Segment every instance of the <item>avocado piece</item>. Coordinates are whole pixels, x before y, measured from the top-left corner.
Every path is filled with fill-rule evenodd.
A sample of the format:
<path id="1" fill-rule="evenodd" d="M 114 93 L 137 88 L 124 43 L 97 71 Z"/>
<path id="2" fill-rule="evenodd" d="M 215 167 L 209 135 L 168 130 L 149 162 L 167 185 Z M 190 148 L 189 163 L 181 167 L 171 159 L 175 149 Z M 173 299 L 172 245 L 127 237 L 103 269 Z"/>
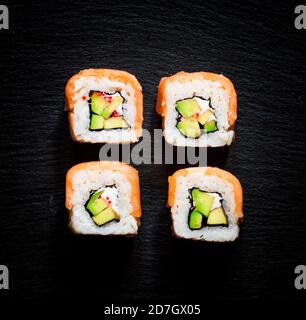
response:
<path id="1" fill-rule="evenodd" d="M 198 211 L 205 216 L 208 217 L 211 210 L 212 205 L 214 200 L 214 196 L 210 195 L 205 192 L 204 192 L 199 189 L 193 189 L 192 191 L 192 195 L 193 201 L 195 205 L 197 211 Z"/>
<path id="2" fill-rule="evenodd" d="M 98 215 L 99 213 L 108 207 L 108 202 L 104 199 L 101 196 L 103 192 L 104 191 L 99 191 L 101 192 L 96 192 L 92 194 L 87 204 L 86 205 L 86 209 L 94 216 Z"/>
<path id="3" fill-rule="evenodd" d="M 101 226 L 113 220 L 119 220 L 119 217 L 116 211 L 110 207 L 109 207 L 97 215 L 92 218 L 97 225 L 100 226 Z"/>
<path id="4" fill-rule="evenodd" d="M 119 116 L 117 117 L 112 117 L 106 120 L 105 119 L 104 125 L 104 129 L 110 129 L 123 128 L 127 128 L 128 126 L 127 122 L 124 120 L 123 116 Z"/>
<path id="5" fill-rule="evenodd" d="M 213 114 L 214 113 L 210 110 L 208 110 L 206 111 L 200 115 L 199 116 L 197 119 L 200 124 L 203 125 L 208 122 L 209 119 Z"/>
<path id="6" fill-rule="evenodd" d="M 90 126 L 90 130 L 99 130 L 103 129 L 105 120 L 104 119 L 103 117 L 95 114 L 92 114 L 91 117 Z"/>
<path id="7" fill-rule="evenodd" d="M 179 112 L 183 117 L 188 118 L 199 112 L 200 112 L 200 107 L 196 100 L 192 98 L 193 99 L 189 99 L 181 100 L 176 102 L 176 107 Z"/>
<path id="8" fill-rule="evenodd" d="M 204 129 L 204 130 L 208 133 L 214 132 L 218 130 L 216 125 L 216 121 L 212 120 L 210 121 L 206 123 L 205 122 Z"/>
<path id="9" fill-rule="evenodd" d="M 182 134 L 187 137 L 192 138 L 198 138 L 201 134 L 201 130 L 198 122 L 192 118 L 186 119 L 183 118 L 177 125 L 177 127 Z"/>
<path id="10" fill-rule="evenodd" d="M 91 97 L 91 111 L 96 114 L 100 115 L 104 108 L 109 104 L 102 96 L 97 94 L 97 92 L 94 92 Z"/>
<path id="11" fill-rule="evenodd" d="M 102 110 L 101 115 L 105 118 L 103 119 L 108 119 L 111 115 L 123 101 L 123 98 L 120 96 L 116 96 L 111 100 L 113 101 Z"/>
<path id="12" fill-rule="evenodd" d="M 190 213 L 189 218 L 189 228 L 193 230 L 197 230 L 202 228 L 203 215 L 199 212 L 195 210 L 194 210 Z"/>
<path id="13" fill-rule="evenodd" d="M 207 221 L 207 225 L 228 225 L 227 217 L 226 216 L 222 207 L 219 207 L 211 211 L 208 217 Z"/>

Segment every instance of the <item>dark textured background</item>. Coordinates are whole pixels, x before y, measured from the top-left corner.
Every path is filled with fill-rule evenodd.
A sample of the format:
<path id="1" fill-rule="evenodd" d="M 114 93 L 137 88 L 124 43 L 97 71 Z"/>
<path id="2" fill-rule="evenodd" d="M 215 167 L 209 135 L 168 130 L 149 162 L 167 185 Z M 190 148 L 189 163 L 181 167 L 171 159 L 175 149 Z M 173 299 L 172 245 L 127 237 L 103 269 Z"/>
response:
<path id="1" fill-rule="evenodd" d="M 97 297 L 101 299 L 131 301 L 161 299 L 193 300 L 205 302 L 207 298 L 219 299 L 260 298 L 306 298 L 305 293 L 294 289 L 294 267 L 299 264 L 306 264 L 305 156 L 306 122 L 305 68 L 306 62 L 306 30 L 296 31 L 294 25 L 296 2 L 242 1 L 164 1 L 157 5 L 145 0 L 140 6 L 129 2 L 97 1 L 45 2 L 31 1 L 23 5 L 6 2 L 10 10 L 10 31 L 0 31 L 0 114 L 1 118 L 0 217 L 0 264 L 6 264 L 10 270 L 10 291 L 0 291 L 0 296 L 36 298 L 78 296 Z M 188 71 L 207 70 L 225 74 L 233 80 L 239 97 L 239 115 L 237 125 L 237 140 L 229 150 L 209 150 L 209 164 L 226 169 L 238 176 L 244 188 L 244 203 L 245 219 L 239 240 L 230 244 L 209 244 L 175 240 L 170 233 L 169 211 L 165 207 L 167 192 L 167 179 L 180 165 L 138 165 L 141 181 L 143 216 L 139 236 L 133 239 L 126 238 L 76 237 L 67 228 L 68 216 L 64 206 L 65 174 L 68 168 L 80 162 L 98 159 L 99 145 L 80 145 L 72 142 L 69 134 L 67 116 L 64 112 L 64 86 L 69 77 L 80 70 L 89 67 L 99 67 L 123 69 L 135 74 L 143 86 L 144 100 L 144 128 L 152 130 L 161 126 L 161 120 L 154 110 L 157 83 L 161 77 L 182 70 Z M 195 293 L 201 286 L 202 294 Z"/>

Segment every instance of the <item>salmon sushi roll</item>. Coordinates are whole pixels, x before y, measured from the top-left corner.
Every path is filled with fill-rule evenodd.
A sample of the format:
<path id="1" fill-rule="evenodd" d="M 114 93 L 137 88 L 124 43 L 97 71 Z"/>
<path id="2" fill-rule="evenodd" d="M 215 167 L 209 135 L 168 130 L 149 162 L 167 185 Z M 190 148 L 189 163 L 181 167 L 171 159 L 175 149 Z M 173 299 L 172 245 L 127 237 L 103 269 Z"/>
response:
<path id="1" fill-rule="evenodd" d="M 80 234 L 103 235 L 136 235 L 140 224 L 141 209 L 140 200 L 140 192 L 138 171 L 129 165 L 121 162 L 111 161 L 97 161 L 78 164 L 73 167 L 67 172 L 66 179 L 66 208 L 69 210 L 70 216 L 69 228 L 75 233 Z"/>
<path id="2" fill-rule="evenodd" d="M 196 72 L 192 73 L 180 72 L 171 76 L 162 78 L 159 83 L 156 110 L 163 118 L 164 137 L 169 144 L 177 146 L 206 147 L 218 147 L 232 144 L 234 136 L 234 126 L 237 116 L 237 99 L 236 92 L 232 83 L 229 79 L 222 75 L 206 72 Z"/>
<path id="3" fill-rule="evenodd" d="M 141 85 L 133 75 L 124 71 L 108 69 L 88 69 L 82 71 L 70 78 L 66 86 L 65 93 L 70 128 L 72 139 L 79 142 L 96 143 L 128 143 L 137 142 L 142 134 L 143 110 L 143 98 Z"/>
<path id="4" fill-rule="evenodd" d="M 239 224 L 243 217 L 243 196 L 241 184 L 237 178 L 228 172 L 214 167 L 195 167 L 176 171 L 169 179 L 168 205 L 171 209 L 172 223 L 172 228 L 174 235 L 180 238 L 218 242 L 234 241 L 239 235 Z"/>

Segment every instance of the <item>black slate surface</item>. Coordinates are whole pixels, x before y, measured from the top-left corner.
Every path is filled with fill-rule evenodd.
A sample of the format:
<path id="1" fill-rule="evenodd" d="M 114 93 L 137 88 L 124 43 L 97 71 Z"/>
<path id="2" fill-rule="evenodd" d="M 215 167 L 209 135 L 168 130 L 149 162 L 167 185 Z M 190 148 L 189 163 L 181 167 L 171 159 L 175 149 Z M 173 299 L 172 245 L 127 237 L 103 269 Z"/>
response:
<path id="1" fill-rule="evenodd" d="M 206 302 L 208 291 L 213 299 L 261 298 L 266 299 L 305 299 L 305 292 L 294 289 L 295 265 L 306 264 L 305 159 L 306 152 L 305 139 L 306 108 L 305 83 L 306 30 L 295 30 L 294 25 L 296 1 L 248 1 L 163 1 L 157 4 L 147 1 L 137 4 L 130 2 L 95 1 L 45 2 L 30 1 L 23 5 L 7 1 L 10 11 L 10 30 L 0 30 L 0 114 L 1 118 L 0 217 L 0 263 L 10 268 L 10 290 L 0 292 L 0 296 L 33 298 L 98 296 L 111 301 L 172 300 Z M 228 150 L 209 150 L 208 164 L 225 168 L 239 177 L 244 188 L 244 203 L 245 219 L 239 240 L 230 244 L 207 244 L 176 240 L 171 236 L 169 212 L 165 207 L 167 192 L 167 177 L 183 165 L 139 165 L 141 184 L 143 215 L 139 236 L 133 239 L 125 238 L 76 237 L 67 229 L 68 217 L 64 205 L 65 174 L 68 168 L 80 162 L 98 159 L 99 145 L 79 145 L 71 141 L 64 105 L 63 89 L 68 78 L 81 69 L 100 67 L 123 69 L 136 75 L 143 87 L 144 99 L 144 128 L 151 130 L 161 127 L 161 119 L 155 112 L 156 88 L 161 77 L 182 70 L 189 71 L 206 70 L 225 74 L 233 80 L 238 94 L 239 118 L 236 126 L 237 140 Z M 202 296 L 195 293 L 198 287 L 204 288 Z M 110 275 L 106 277 L 97 277 L 96 272 Z M 198 272 L 203 274 L 199 277 L 194 277 Z"/>

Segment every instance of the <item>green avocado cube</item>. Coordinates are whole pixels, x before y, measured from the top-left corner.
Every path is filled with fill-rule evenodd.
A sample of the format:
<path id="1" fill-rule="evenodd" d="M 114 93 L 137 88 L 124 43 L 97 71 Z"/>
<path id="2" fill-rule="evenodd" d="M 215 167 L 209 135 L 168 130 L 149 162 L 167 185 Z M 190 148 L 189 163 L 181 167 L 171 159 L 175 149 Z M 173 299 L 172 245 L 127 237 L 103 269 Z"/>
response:
<path id="1" fill-rule="evenodd" d="M 97 92 L 94 92 L 91 97 L 91 111 L 96 114 L 99 115 L 100 115 L 104 108 L 109 104 L 102 96 L 97 94 Z"/>
<path id="2" fill-rule="evenodd" d="M 94 216 L 98 215 L 101 212 L 108 207 L 108 204 L 106 200 L 101 197 L 101 196 L 103 192 L 102 191 L 100 192 L 96 192 L 92 194 L 86 206 L 86 209 Z"/>
<path id="3" fill-rule="evenodd" d="M 192 118 L 187 119 L 183 118 L 182 120 L 178 122 L 177 127 L 182 134 L 187 137 L 192 138 L 198 138 L 201 134 L 201 130 L 198 121 Z"/>
<path id="4" fill-rule="evenodd" d="M 176 107 L 179 112 L 184 118 L 188 118 L 199 112 L 200 112 L 200 107 L 196 100 L 193 97 L 192 99 L 188 99 L 182 100 L 176 102 Z"/>
<path id="5" fill-rule="evenodd" d="M 102 130 L 104 127 L 104 123 L 105 121 L 103 117 L 95 114 L 92 114 L 91 117 L 90 126 L 90 130 Z"/>
<path id="6" fill-rule="evenodd" d="M 127 128 L 128 126 L 127 122 L 124 120 L 123 116 L 119 116 L 117 117 L 112 117 L 108 119 L 105 120 L 104 125 L 104 129 L 114 129 L 123 128 Z"/>
<path id="7" fill-rule="evenodd" d="M 116 96 L 111 100 L 113 101 L 102 110 L 101 115 L 105 118 L 103 119 L 108 119 L 111 115 L 123 101 L 122 97 L 120 96 Z"/>
<path id="8" fill-rule="evenodd" d="M 119 218 L 119 217 L 115 210 L 110 207 L 109 207 L 97 215 L 93 217 L 94 222 L 99 226 L 101 226 L 113 220 L 118 220 Z"/>
<path id="9" fill-rule="evenodd" d="M 212 120 L 204 124 L 204 131 L 206 131 L 208 133 L 214 132 L 218 130 L 216 125 L 216 121 Z"/>
<path id="10" fill-rule="evenodd" d="M 224 212 L 222 207 L 219 207 L 211 211 L 207 220 L 207 225 L 228 225 L 227 217 L 226 216 Z"/>
<path id="11" fill-rule="evenodd" d="M 202 228 L 203 215 L 199 212 L 195 210 L 194 210 L 190 213 L 189 220 L 189 228 L 192 230 L 197 230 Z"/>
<path id="12" fill-rule="evenodd" d="M 205 192 L 201 191 L 201 190 L 196 188 L 192 190 L 192 198 L 197 211 L 198 211 L 204 215 L 204 216 L 208 217 L 211 210 L 212 205 L 214 201 L 214 196 L 210 195 Z"/>
<path id="13" fill-rule="evenodd" d="M 199 116 L 197 119 L 198 121 L 201 125 L 205 125 L 205 123 L 207 123 L 209 118 L 213 115 L 213 112 L 210 110 L 208 110 L 206 111 L 200 115 Z"/>

